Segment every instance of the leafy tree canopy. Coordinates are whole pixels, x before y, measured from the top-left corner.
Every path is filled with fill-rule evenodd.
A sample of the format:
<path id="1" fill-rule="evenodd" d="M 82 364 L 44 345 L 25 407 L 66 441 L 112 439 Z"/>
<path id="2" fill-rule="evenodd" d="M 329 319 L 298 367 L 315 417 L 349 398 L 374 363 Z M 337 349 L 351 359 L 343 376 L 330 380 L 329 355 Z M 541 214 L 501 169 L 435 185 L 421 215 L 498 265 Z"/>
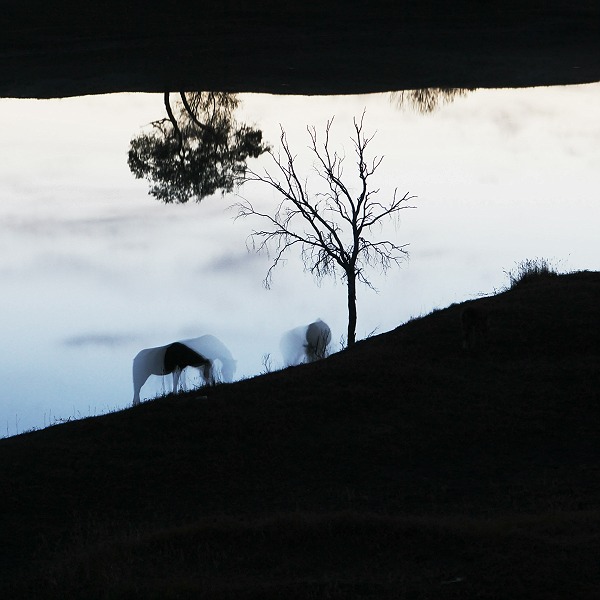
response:
<path id="1" fill-rule="evenodd" d="M 421 114 L 426 114 L 434 112 L 443 105 L 451 103 L 457 98 L 464 97 L 475 89 L 471 88 L 421 88 L 423 89 L 405 90 L 391 92 L 391 98 L 396 104 L 398 108 L 411 107 Z"/>
<path id="2" fill-rule="evenodd" d="M 245 124 L 236 123 L 233 115 L 240 102 L 237 95 L 223 92 L 206 92 L 180 93 L 178 102 L 172 107 L 168 91 L 164 96 L 164 101 L 167 117 L 151 123 L 150 129 L 131 140 L 128 156 L 128 165 L 135 177 L 147 179 L 150 184 L 149 194 L 166 203 L 185 203 L 192 199 L 198 201 L 219 191 L 223 193 L 231 191 L 244 177 L 247 158 L 256 158 L 269 149 L 263 144 L 261 131 Z"/>

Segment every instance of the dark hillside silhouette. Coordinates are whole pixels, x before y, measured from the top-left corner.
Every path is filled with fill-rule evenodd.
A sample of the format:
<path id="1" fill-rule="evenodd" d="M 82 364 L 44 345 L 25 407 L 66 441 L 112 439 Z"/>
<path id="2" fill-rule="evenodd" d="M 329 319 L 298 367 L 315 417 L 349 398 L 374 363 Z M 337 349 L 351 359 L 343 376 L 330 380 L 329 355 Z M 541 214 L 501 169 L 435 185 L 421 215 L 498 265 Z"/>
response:
<path id="1" fill-rule="evenodd" d="M 600 80 L 600 5 L 594 0 L 504 0 L 500 2 L 427 0 L 372 0 L 367 6 L 357 0 L 284 2 L 269 0 L 244 3 L 230 1 L 186 0 L 170 3 L 134 0 L 108 0 L 101 2 L 14 0 L 3 6 L 3 33 L 0 43 L 0 96 L 45 97 L 126 91 L 218 90 L 230 92 L 311 93 L 359 93 L 424 88 L 508 87 L 589 82 Z"/>
<path id="2" fill-rule="evenodd" d="M 599 433 L 600 429 L 600 273 L 585 272 L 529 281 L 501 294 L 471 302 L 490 313 L 485 352 L 471 354 L 462 350 L 461 305 L 454 305 L 367 340 L 326 359 L 232 384 L 151 402 L 113 414 L 65 424 L 0 441 L 0 569 L 0 592 L 4 598 L 368 598 L 595 598 L 600 580 L 596 561 L 600 527 Z"/>

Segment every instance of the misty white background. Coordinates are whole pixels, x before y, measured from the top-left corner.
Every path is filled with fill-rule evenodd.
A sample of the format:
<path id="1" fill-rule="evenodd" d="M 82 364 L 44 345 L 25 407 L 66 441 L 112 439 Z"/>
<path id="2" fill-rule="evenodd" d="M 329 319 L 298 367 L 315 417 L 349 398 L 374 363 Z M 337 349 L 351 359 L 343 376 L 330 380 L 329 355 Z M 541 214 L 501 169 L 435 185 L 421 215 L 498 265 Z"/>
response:
<path id="1" fill-rule="evenodd" d="M 294 255 L 275 272 L 272 290 L 261 285 L 270 259 L 247 252 L 247 237 L 256 221 L 234 220 L 236 195 L 216 196 L 197 204 L 163 206 L 147 194 L 147 182 L 134 179 L 126 164 L 129 141 L 146 123 L 164 116 L 161 95 L 123 94 L 55 100 L 0 100 L 0 437 L 66 420 L 128 407 L 132 401 L 131 360 L 140 349 L 209 333 L 219 336 L 238 360 L 237 378 L 261 373 L 266 354 L 274 368 L 280 366 L 279 339 L 286 330 L 321 318 L 331 325 L 335 348 L 346 331 L 346 289 L 340 281 L 324 280 L 319 287 Z M 395 189 L 415 195 L 414 210 L 404 210 L 397 226 L 390 224 L 379 234 L 410 245 L 410 260 L 384 277 L 372 274 L 377 293 L 361 286 L 358 292 L 358 338 L 390 330 L 416 316 L 502 288 L 508 282 L 504 272 L 525 258 L 547 257 L 561 270 L 600 269 L 598 222 L 600 207 L 600 84 L 569 87 L 476 91 L 428 115 L 397 107 L 389 94 L 343 97 L 280 97 L 244 94 L 237 119 L 261 128 L 267 141 L 277 150 L 281 123 L 312 188 L 306 124 L 322 131 L 327 119 L 335 115 L 332 144 L 346 154 L 346 175 L 353 178 L 352 119 L 366 109 L 365 130 L 376 134 L 370 152 L 385 156 L 376 181 L 383 199 Z M 245 186 L 238 192 L 265 208 L 276 201 L 269 188 Z M 162 388 L 157 380 L 142 390 L 151 398 Z M 256 169 L 272 166 L 267 155 L 251 165 Z"/>

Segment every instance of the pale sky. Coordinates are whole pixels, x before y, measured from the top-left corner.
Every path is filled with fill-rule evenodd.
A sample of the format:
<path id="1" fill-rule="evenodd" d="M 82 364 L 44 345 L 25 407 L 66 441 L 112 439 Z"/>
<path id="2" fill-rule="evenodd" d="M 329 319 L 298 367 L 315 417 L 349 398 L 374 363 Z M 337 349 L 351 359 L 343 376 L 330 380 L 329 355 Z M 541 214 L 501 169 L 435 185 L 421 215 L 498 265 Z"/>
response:
<path id="1" fill-rule="evenodd" d="M 132 400 L 131 361 L 139 349 L 211 333 L 223 341 L 238 360 L 237 378 L 260 373 L 266 354 L 274 366 L 280 365 L 279 339 L 285 331 L 321 318 L 331 326 L 335 347 L 346 330 L 345 289 L 340 281 L 324 280 L 319 287 L 294 255 L 275 272 L 272 290 L 261 286 L 269 260 L 246 251 L 246 241 L 253 224 L 250 220 L 233 222 L 235 195 L 210 197 L 199 204 L 163 206 L 147 194 L 147 184 L 132 177 L 126 163 L 129 141 L 145 124 L 164 115 L 161 95 L 120 94 L 57 100 L 1 100 L 0 119 L 0 271 L 3 293 L 0 299 L 0 325 L 3 339 L 0 402 L 0 437 L 72 417 L 83 417 L 129 406 Z M 333 145 L 346 153 L 346 174 L 353 177 L 352 119 L 366 109 L 365 130 L 376 133 L 371 149 L 384 157 L 377 182 L 381 195 L 410 192 L 416 209 L 403 211 L 399 227 L 387 226 L 380 235 L 409 244 L 410 262 L 372 279 L 379 293 L 359 288 L 357 337 L 388 331 L 416 316 L 499 289 L 508 282 L 503 272 L 526 258 L 547 257 L 561 270 L 600 270 L 597 224 L 600 202 L 600 84 L 568 87 L 475 91 L 427 116 L 398 108 L 388 94 L 342 97 L 281 97 L 243 94 L 238 119 L 259 127 L 274 148 L 278 147 L 281 123 L 306 175 L 311 175 L 307 124 L 321 129 L 334 114 Z M 247 185 L 239 193 L 266 208 L 277 200 L 269 189 Z M 150 398 L 162 388 L 158 380 L 143 389 Z M 251 166 L 271 166 L 266 155 Z"/>

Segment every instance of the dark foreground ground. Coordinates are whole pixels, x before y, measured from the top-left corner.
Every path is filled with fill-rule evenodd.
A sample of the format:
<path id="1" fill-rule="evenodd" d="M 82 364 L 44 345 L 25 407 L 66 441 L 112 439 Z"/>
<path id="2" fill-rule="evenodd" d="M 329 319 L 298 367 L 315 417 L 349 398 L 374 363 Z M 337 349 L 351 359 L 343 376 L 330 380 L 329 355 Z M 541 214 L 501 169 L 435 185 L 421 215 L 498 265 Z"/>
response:
<path id="1" fill-rule="evenodd" d="M 305 94 L 359 93 L 428 87 L 505 87 L 580 83 L 600 80 L 600 4 L 595 0 L 411 0 L 344 0 L 287 2 L 267 0 L 244 3 L 234 0 L 181 0 L 160 3 L 153 0 L 106 0 L 99 2 L 28 0 L 9 0 L 2 5 L 0 48 L 0 96 L 45 97 L 126 91 L 245 91 Z"/>
<path id="2" fill-rule="evenodd" d="M 491 312 L 488 348 L 470 355 L 462 350 L 459 317 L 462 307 L 457 304 L 365 341 L 326 360 L 178 397 L 148 402 L 128 410 L 0 440 L 0 597 L 5 598 L 262 598 L 491 599 L 590 600 L 598 598 L 600 530 L 600 274 L 587 272 L 538 279 L 475 303 Z"/>

